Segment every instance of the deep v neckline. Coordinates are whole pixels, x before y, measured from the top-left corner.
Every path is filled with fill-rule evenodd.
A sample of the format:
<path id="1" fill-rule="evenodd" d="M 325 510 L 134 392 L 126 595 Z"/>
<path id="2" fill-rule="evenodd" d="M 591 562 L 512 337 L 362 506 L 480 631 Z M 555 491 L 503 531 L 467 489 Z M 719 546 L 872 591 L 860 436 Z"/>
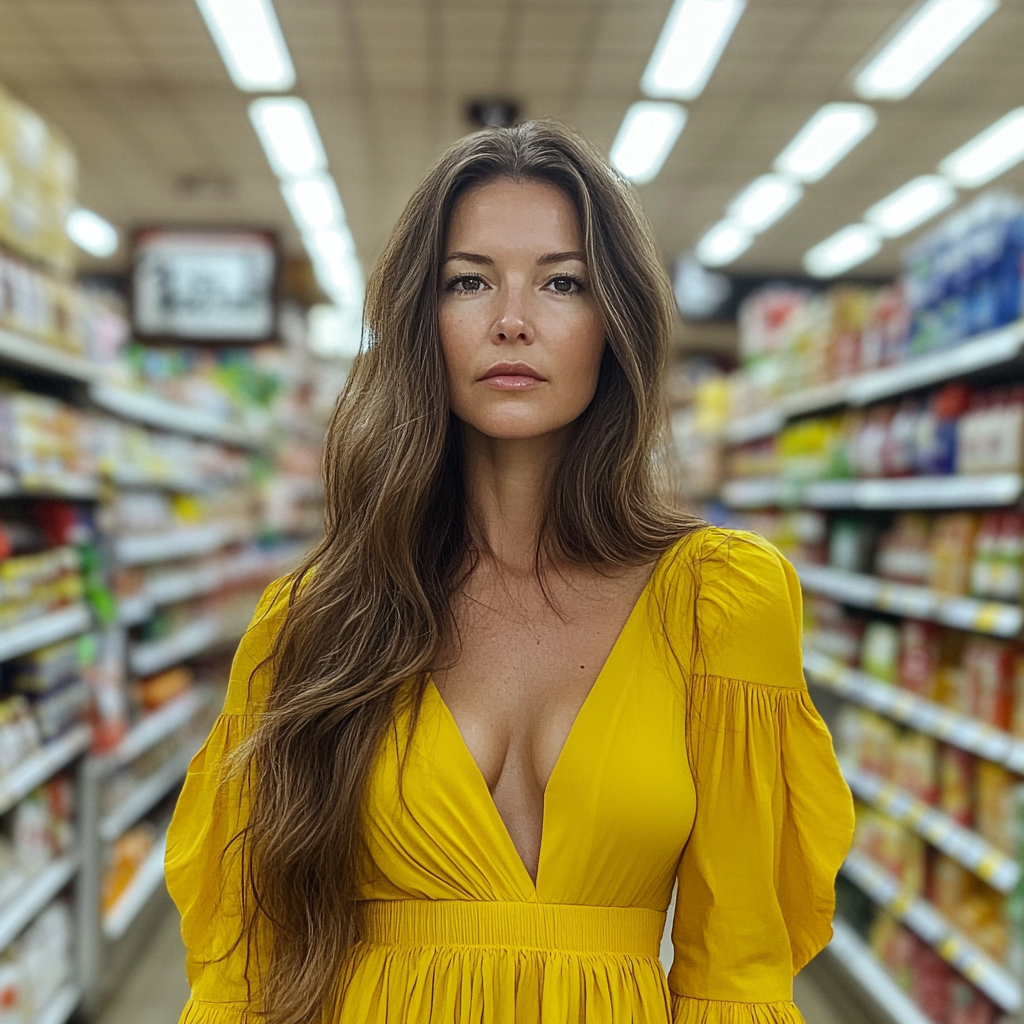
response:
<path id="1" fill-rule="evenodd" d="M 662 559 L 659 558 L 625 620 L 575 716 L 546 782 L 542 799 L 541 835 L 538 853 L 536 879 L 532 878 L 513 840 L 503 817 L 498 809 L 482 771 L 464 738 L 454 715 L 441 694 L 431 673 L 427 672 L 427 682 L 441 708 L 443 716 L 450 725 L 461 753 L 471 766 L 475 784 L 482 790 L 482 798 L 496 824 L 499 834 L 526 881 L 533 896 L 537 897 L 545 858 L 545 840 L 548 833 L 547 822 L 549 807 L 548 794 L 552 782 L 564 760 L 588 708 L 596 702 L 595 694 L 600 695 L 601 684 L 642 606 L 646 606 L 648 595 Z"/>

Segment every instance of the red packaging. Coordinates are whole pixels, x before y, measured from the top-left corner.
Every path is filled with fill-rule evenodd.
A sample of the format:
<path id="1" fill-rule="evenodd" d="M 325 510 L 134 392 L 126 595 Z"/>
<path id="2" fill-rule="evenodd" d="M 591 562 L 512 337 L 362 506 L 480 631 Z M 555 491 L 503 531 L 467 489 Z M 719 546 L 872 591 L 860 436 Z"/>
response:
<path id="1" fill-rule="evenodd" d="M 1009 644 L 994 640 L 975 638 L 969 642 L 965 651 L 964 664 L 968 677 L 968 685 L 971 701 L 970 713 L 980 720 L 1003 730 L 1011 727 L 1014 679 L 1014 668 L 1012 650 Z"/>
<path id="2" fill-rule="evenodd" d="M 953 978 L 949 987 L 949 1012 L 945 1019 L 947 1024 L 995 1024 L 1000 1012 L 997 1006 L 981 992 L 965 979 L 957 975 Z"/>
<path id="3" fill-rule="evenodd" d="M 959 748 L 941 744 L 938 755 L 939 807 L 946 814 L 965 827 L 971 827 L 972 823 L 974 768 L 975 759 L 973 755 Z"/>
<path id="4" fill-rule="evenodd" d="M 937 1023 L 946 1021 L 954 975 L 954 971 L 932 948 L 921 941 L 917 939 L 912 968 L 911 995 L 926 1016 Z"/>
<path id="5" fill-rule="evenodd" d="M 941 628 L 935 623 L 906 619 L 901 626 L 900 652 L 897 670 L 897 681 L 900 686 L 929 699 L 935 699 L 940 653 Z"/>

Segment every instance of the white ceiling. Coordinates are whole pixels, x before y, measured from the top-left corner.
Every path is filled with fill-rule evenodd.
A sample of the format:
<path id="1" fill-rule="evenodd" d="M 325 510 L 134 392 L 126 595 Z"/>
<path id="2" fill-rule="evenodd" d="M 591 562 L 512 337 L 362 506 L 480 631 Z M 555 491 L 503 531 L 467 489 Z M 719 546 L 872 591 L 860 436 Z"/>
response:
<path id="1" fill-rule="evenodd" d="M 405 201 L 429 164 L 469 127 L 463 112 L 469 98 L 499 95 L 518 100 L 526 117 L 552 116 L 570 122 L 607 152 L 627 106 L 640 97 L 639 81 L 668 9 L 666 0 L 274 0 L 298 75 L 296 89 L 312 106 L 365 265 L 371 266 Z M 65 131 L 80 153 L 82 202 L 125 229 L 144 224 L 180 222 L 252 223 L 279 227 L 290 249 L 299 252 L 298 239 L 245 112 L 249 98 L 233 87 L 193 0 L 0 0 L 0 82 Z M 705 92 L 689 105 L 690 120 L 659 177 L 640 191 L 667 260 L 690 247 L 741 187 L 762 172 L 814 111 L 825 102 L 852 98 L 849 75 L 906 9 L 910 0 L 751 0 Z M 1004 0 L 1001 7 L 914 95 L 898 104 L 878 104 L 879 127 L 730 269 L 799 273 L 802 255 L 811 245 L 861 216 L 867 207 L 916 175 L 932 171 L 939 159 L 1024 100 L 1024 2 Z M 859 271 L 893 273 L 904 240 L 897 240 Z M 183 195 L 177 183 L 188 176 L 210 181 L 215 194 Z M 997 182 L 1024 192 L 1023 165 Z"/>

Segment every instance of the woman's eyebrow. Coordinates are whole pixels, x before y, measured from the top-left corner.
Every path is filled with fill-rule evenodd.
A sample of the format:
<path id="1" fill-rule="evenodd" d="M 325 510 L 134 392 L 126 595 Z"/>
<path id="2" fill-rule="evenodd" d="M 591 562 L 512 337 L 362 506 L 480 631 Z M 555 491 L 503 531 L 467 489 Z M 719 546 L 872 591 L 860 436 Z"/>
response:
<path id="1" fill-rule="evenodd" d="M 456 251 L 447 256 L 445 262 L 462 261 L 480 265 L 493 265 L 494 261 L 491 257 L 480 254 L 462 251 Z"/>
<path id="2" fill-rule="evenodd" d="M 576 261 L 586 263 L 586 254 L 580 251 L 565 251 L 545 254 L 539 257 L 537 261 L 538 266 L 571 261 Z"/>

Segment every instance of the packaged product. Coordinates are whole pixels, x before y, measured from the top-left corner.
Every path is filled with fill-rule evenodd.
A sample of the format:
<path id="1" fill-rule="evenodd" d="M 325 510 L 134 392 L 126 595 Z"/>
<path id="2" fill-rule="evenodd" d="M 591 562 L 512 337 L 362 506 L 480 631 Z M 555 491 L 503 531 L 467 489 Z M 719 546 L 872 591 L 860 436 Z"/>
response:
<path id="1" fill-rule="evenodd" d="M 938 674 L 941 657 L 942 628 L 934 623 L 905 618 L 900 627 L 899 656 L 897 672 L 897 681 L 900 686 L 929 699 L 935 699 L 937 692 Z"/>
<path id="2" fill-rule="evenodd" d="M 1013 652 L 1010 645 L 1000 641 L 974 637 L 967 643 L 964 653 L 964 664 L 971 696 L 969 714 L 999 729 L 1008 729 L 1011 725 L 1013 692 Z"/>
<path id="3" fill-rule="evenodd" d="M 944 630 L 941 636 L 940 649 L 940 658 L 936 684 L 936 700 L 964 715 L 972 715 L 974 705 L 971 681 L 964 663 L 964 653 L 968 640 L 965 634 L 957 630 Z"/>
<path id="4" fill-rule="evenodd" d="M 908 731 L 899 739 L 892 756 L 892 772 L 891 777 L 894 784 L 930 804 L 934 804 L 938 796 L 937 761 L 937 741 L 932 737 L 912 731 Z"/>
<path id="5" fill-rule="evenodd" d="M 975 829 L 986 841 L 1007 854 L 1012 854 L 1014 849 L 1014 810 L 1018 778 L 1001 765 L 979 759 L 976 765 L 975 786 Z"/>
<path id="6" fill-rule="evenodd" d="M 913 961 L 917 939 L 913 934 L 890 914 L 880 909 L 876 915 L 869 936 L 869 945 L 874 953 L 901 987 L 910 988 Z"/>
<path id="7" fill-rule="evenodd" d="M 995 1024 L 1001 1015 L 1000 1009 L 991 1000 L 964 978 L 955 975 L 951 986 L 950 997 L 950 1010 L 946 1024 Z"/>
<path id="8" fill-rule="evenodd" d="M 147 710 L 151 710 L 181 694 L 191 687 L 194 677 L 193 671 L 187 666 L 176 667 L 138 681 L 135 685 L 135 691 L 141 705 Z"/>
<path id="9" fill-rule="evenodd" d="M 861 666 L 864 672 L 880 680 L 891 683 L 896 681 L 899 656 L 900 628 L 888 620 L 872 620 L 865 628 L 861 651 Z"/>
<path id="10" fill-rule="evenodd" d="M 937 851 L 932 851 L 926 894 L 929 900 L 944 917 L 952 920 L 958 910 L 973 894 L 975 880 L 973 874 L 958 862 Z"/>
<path id="11" fill-rule="evenodd" d="M 915 945 L 911 971 L 911 996 L 926 1016 L 939 1023 L 944 1020 L 948 1009 L 951 986 L 955 975 L 954 969 L 929 946 L 920 940 Z"/>
<path id="12" fill-rule="evenodd" d="M 939 592 L 954 595 L 967 594 L 970 568 L 979 519 L 976 514 L 967 512 L 941 514 L 936 519 L 932 535 L 931 568 L 929 586 Z"/>
<path id="13" fill-rule="evenodd" d="M 927 514 L 908 512 L 897 516 L 892 526 L 880 536 L 876 561 L 876 572 L 881 577 L 906 583 L 922 585 L 927 583 L 931 576 L 931 555 L 930 544 L 932 523 Z"/>
<path id="14" fill-rule="evenodd" d="M 972 820 L 975 759 L 973 755 L 957 747 L 940 744 L 938 754 L 939 807 L 947 815 L 962 825 L 968 827 L 972 826 Z"/>
<path id="15" fill-rule="evenodd" d="M 868 520 L 845 517 L 839 517 L 834 522 L 829 537 L 828 561 L 831 566 L 851 572 L 860 573 L 869 572 L 872 564 L 877 531 L 872 523 Z"/>

